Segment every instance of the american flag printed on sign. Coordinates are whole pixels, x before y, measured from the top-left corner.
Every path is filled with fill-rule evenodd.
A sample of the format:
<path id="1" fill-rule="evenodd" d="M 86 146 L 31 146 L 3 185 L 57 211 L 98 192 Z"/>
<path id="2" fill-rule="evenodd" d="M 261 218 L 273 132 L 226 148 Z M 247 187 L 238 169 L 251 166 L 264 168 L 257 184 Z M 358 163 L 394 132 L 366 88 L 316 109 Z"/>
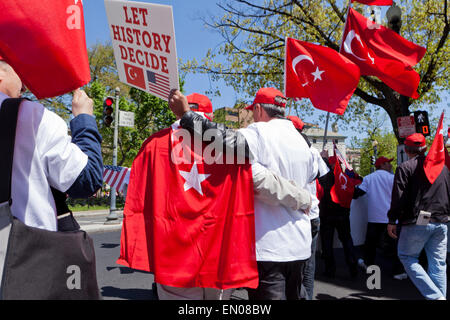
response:
<path id="1" fill-rule="evenodd" d="M 122 192 L 124 185 L 128 183 L 131 169 L 129 168 L 117 166 L 113 166 L 105 165 L 103 171 L 103 181 L 111 187 L 111 188 L 115 187 L 117 192 Z"/>
<path id="2" fill-rule="evenodd" d="M 161 97 L 166 98 L 167 98 L 170 92 L 170 82 L 168 77 L 151 71 L 147 70 L 147 76 L 149 88 L 149 92 Z"/>
<path id="3" fill-rule="evenodd" d="M 353 169 L 349 163 L 346 160 L 342 154 L 337 147 L 334 141 L 333 140 L 334 151 L 337 157 L 342 162 L 340 163 L 344 163 L 345 167 L 349 170 L 352 171 Z"/>

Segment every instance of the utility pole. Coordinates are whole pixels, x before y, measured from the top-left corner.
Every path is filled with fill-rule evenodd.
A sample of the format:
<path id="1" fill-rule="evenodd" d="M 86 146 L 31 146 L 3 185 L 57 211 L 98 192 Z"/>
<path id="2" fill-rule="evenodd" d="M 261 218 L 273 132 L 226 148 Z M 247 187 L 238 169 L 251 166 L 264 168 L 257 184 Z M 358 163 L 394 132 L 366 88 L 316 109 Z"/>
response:
<path id="1" fill-rule="evenodd" d="M 113 152 L 113 166 L 117 166 L 117 151 L 118 139 L 119 117 L 119 108 L 120 88 L 116 86 L 115 91 L 115 104 L 116 104 L 114 112 L 114 129 Z M 110 193 L 110 212 L 105 223 L 106 224 L 116 224 L 120 223 L 118 219 L 117 213 L 116 202 L 116 188 L 111 186 Z"/>

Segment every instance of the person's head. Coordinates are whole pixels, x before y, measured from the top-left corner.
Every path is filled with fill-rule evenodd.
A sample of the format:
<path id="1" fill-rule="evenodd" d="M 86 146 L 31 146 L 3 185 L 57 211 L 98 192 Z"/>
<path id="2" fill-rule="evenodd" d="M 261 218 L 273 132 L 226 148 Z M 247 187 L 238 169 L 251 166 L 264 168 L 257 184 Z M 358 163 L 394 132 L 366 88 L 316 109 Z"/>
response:
<path id="1" fill-rule="evenodd" d="M 427 150 L 425 137 L 420 133 L 414 133 L 406 138 L 404 142 L 405 147 L 405 151 L 410 159 L 411 158 L 412 158 L 419 155 L 424 155 L 426 151 Z"/>
<path id="2" fill-rule="evenodd" d="M 208 119 L 212 121 L 213 119 L 213 109 L 212 104 L 210 100 L 207 96 L 200 94 L 196 93 L 192 93 L 186 97 L 189 104 L 190 110 L 199 113 L 203 115 Z"/>
<path id="3" fill-rule="evenodd" d="M 17 74 L 11 66 L 0 56 L 0 92 L 5 94 L 12 98 L 19 98 L 23 90 L 23 86 L 22 82 Z"/>
<path id="4" fill-rule="evenodd" d="M 303 121 L 300 118 L 296 116 L 288 116 L 287 119 L 291 120 L 295 128 L 301 133 L 303 131 L 304 125 Z"/>
<path id="5" fill-rule="evenodd" d="M 391 162 L 393 161 L 393 158 L 389 159 L 387 158 L 382 156 L 377 159 L 375 163 L 375 166 L 377 170 L 384 170 L 390 172 L 392 171 L 392 166 Z"/>
<path id="6" fill-rule="evenodd" d="M 285 118 L 285 109 L 287 100 L 282 93 L 278 90 L 274 88 L 263 88 L 259 89 L 252 104 L 246 107 L 247 110 L 253 110 L 253 117 L 255 122 L 259 122 L 261 121 L 266 122 L 276 118 Z"/>

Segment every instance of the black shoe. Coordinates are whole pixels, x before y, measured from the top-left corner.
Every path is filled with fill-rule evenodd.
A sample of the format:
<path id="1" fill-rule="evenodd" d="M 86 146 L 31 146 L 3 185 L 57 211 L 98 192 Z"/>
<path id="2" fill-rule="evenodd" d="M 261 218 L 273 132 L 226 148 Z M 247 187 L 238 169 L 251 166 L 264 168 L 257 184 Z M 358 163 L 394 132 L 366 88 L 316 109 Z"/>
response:
<path id="1" fill-rule="evenodd" d="M 356 263 L 355 265 L 350 266 L 350 268 L 349 269 L 351 278 L 356 278 L 358 274 L 358 271 Z"/>

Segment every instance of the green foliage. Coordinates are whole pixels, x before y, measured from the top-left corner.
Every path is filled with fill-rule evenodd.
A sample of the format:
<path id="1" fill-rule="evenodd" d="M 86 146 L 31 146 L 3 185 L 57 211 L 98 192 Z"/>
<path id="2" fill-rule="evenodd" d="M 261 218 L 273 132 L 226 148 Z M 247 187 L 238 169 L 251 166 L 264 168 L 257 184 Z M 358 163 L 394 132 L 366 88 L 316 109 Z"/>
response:
<path id="1" fill-rule="evenodd" d="M 231 86 L 238 92 L 252 97 L 261 86 L 273 86 L 281 89 L 284 85 L 284 45 L 285 37 L 290 37 L 327 46 L 339 51 L 348 1 L 324 0 L 306 0 L 302 1 L 280 0 L 261 0 L 257 1 L 235 0 L 227 0 L 217 4 L 223 10 L 223 16 L 205 20 L 206 25 L 219 33 L 224 40 L 217 50 L 209 50 L 201 61 L 193 60 L 184 62 L 181 69 L 185 72 L 208 73 L 213 81 L 224 80 L 226 84 Z M 374 105 L 381 107 L 390 118 L 395 134 L 398 135 L 396 118 L 421 108 L 431 111 L 433 105 L 441 101 L 442 92 L 448 91 L 449 87 L 449 56 L 448 35 L 450 28 L 447 10 L 449 0 L 403 0 L 395 2 L 402 8 L 402 36 L 428 49 L 426 55 L 414 69 L 421 75 L 421 81 L 418 91 L 421 97 L 417 100 L 409 99 L 403 101 L 399 94 L 395 92 L 375 77 L 363 76 L 344 116 L 332 115 L 330 121 L 338 123 L 340 127 L 362 132 L 359 122 L 374 117 Z M 310 116 L 314 111 L 308 99 L 293 103 L 293 108 L 304 116 Z M 354 2 L 353 8 L 365 14 L 368 7 Z"/>

